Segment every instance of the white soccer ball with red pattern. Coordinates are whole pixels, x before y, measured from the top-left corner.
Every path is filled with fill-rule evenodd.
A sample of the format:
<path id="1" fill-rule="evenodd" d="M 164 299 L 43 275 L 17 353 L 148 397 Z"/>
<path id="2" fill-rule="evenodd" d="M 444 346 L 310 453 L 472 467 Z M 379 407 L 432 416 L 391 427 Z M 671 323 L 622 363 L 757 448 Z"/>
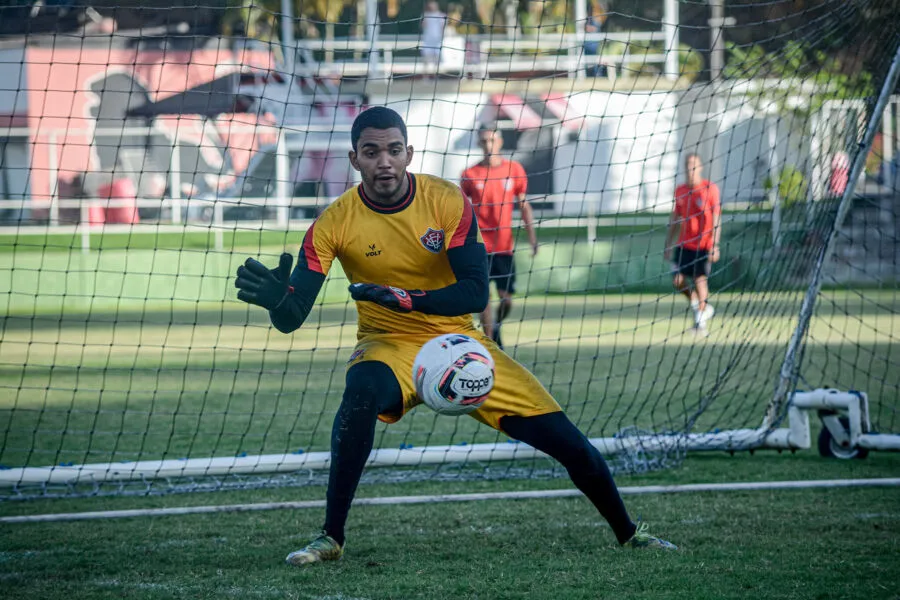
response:
<path id="1" fill-rule="evenodd" d="M 432 339 L 423 345 L 415 358 L 412 376 L 418 396 L 429 408 L 442 415 L 458 416 L 472 412 L 483 404 L 494 386 L 494 361 L 487 349 L 474 338 L 460 334 L 445 334 Z"/>

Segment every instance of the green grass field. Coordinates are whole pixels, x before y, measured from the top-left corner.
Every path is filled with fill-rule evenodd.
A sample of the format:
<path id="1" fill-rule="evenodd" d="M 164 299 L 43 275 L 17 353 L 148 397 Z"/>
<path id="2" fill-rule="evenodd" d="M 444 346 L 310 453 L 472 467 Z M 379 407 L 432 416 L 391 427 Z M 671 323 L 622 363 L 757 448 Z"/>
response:
<path id="1" fill-rule="evenodd" d="M 270 328 L 265 313 L 234 303 L 173 311 L 68 312 L 61 315 L 7 317 L 0 349 L 0 430 L 3 442 L 0 463 L 8 467 L 165 458 L 193 458 L 327 450 L 332 417 L 342 394 L 343 365 L 355 342 L 355 312 L 342 301 L 317 307 L 305 327 L 289 337 Z M 697 417 L 696 431 L 757 426 L 765 410 L 795 319 L 796 297 L 718 295 L 719 319 L 710 338 L 698 339 L 683 332 L 689 324 L 683 305 L 671 296 L 648 295 L 527 297 L 520 300 L 518 320 L 508 324 L 504 335 L 516 358 L 535 372 L 579 425 L 592 436 L 609 436 L 630 425 L 657 431 L 684 429 L 687 420 Z M 379 426 L 379 445 L 386 447 L 505 440 L 470 419 L 443 419 L 426 410 L 417 410 L 394 426 Z M 827 375 L 806 373 L 811 380 L 848 389 L 891 390 L 900 385 L 900 375 L 887 361 L 841 371 L 840 382 Z M 892 326 L 887 309 L 866 314 L 862 305 L 850 316 L 827 322 L 828 330 L 845 330 L 863 321 L 872 325 L 859 330 L 856 341 L 872 354 L 889 353 L 878 327 Z M 825 364 L 838 351 L 826 344 L 808 347 L 807 361 Z M 872 393 L 875 407 L 887 400 Z"/>
<path id="2" fill-rule="evenodd" d="M 0 587 L 3 598 L 286 598 L 335 600 L 397 598 L 900 598 L 900 491 L 895 487 L 627 496 L 630 509 L 683 549 L 664 556 L 620 550 L 602 519 L 582 498 L 359 507 L 352 513 L 347 557 L 339 564 L 299 571 L 282 566 L 284 554 L 302 545 L 321 525 L 321 509 L 40 524 L 0 524 Z M 206 240 L 160 239 L 158 249 L 141 237 L 126 243 L 110 238 L 85 255 L 53 238 L 0 251 L 0 299 L 4 312 L 0 351 L 0 462 L 5 467 L 326 450 L 333 414 L 340 400 L 344 363 L 355 340 L 355 311 L 346 302 L 346 282 L 336 270 L 305 328 L 288 337 L 271 328 L 264 313 L 234 301 L 230 274 L 245 254 L 277 256 L 277 239 L 235 239 L 226 253 L 210 252 Z M 771 396 L 800 303 L 801 293 L 716 289 L 717 320 L 708 339 L 684 334 L 689 322 L 684 302 L 652 286 L 640 292 L 598 294 L 522 295 L 503 335 L 518 360 L 533 370 L 587 433 L 607 437 L 627 427 L 679 431 L 693 421 L 692 431 L 758 426 Z M 802 373 L 808 383 L 869 392 L 875 424 L 896 433 L 899 378 L 893 341 L 900 330 L 896 292 L 886 289 L 828 293 L 827 314 L 813 320 Z M 900 456 L 876 452 L 863 461 L 825 460 L 812 449 L 796 453 L 692 454 L 680 468 L 641 475 L 618 474 L 619 485 L 900 477 Z M 325 498 L 323 487 L 308 487 L 144 497 L 62 499 L 0 502 L 0 515 Z M 442 418 L 420 408 L 395 425 L 377 427 L 378 447 L 506 440 L 471 419 Z M 566 479 L 496 480 L 362 485 L 360 496 L 392 496 L 569 487 Z M 600 245 L 589 252 L 575 245 L 534 268 L 544 284 L 568 285 L 559 264 L 578 256 L 586 265 L 611 248 Z M 641 265 L 637 279 L 665 278 L 665 265 Z M 603 271 L 587 269 L 574 288 Z"/>
<path id="3" fill-rule="evenodd" d="M 313 536 L 324 518 L 322 509 L 133 518 L 96 521 L 0 525 L 0 575 L 5 599 L 205 598 L 375 599 L 590 599 L 603 598 L 744 599 L 897 599 L 900 595 L 900 492 L 896 487 L 625 496 L 631 513 L 643 516 L 656 530 L 681 546 L 677 553 L 662 554 L 618 548 L 607 525 L 583 498 L 519 500 L 397 506 L 359 506 L 351 512 L 346 556 L 341 562 L 300 570 L 283 565 L 283 557 Z M 620 487 L 644 484 L 896 477 L 900 472 L 898 455 L 876 454 L 863 461 L 820 460 L 812 451 L 795 454 L 693 455 L 677 470 L 618 478 Z M 324 498 L 322 487 L 141 498 L 61 500 L 0 504 L 2 515 L 113 509 L 263 502 Z M 537 481 L 516 480 L 445 485 L 430 483 L 361 487 L 360 497 L 569 487 L 565 480 Z"/>
<path id="4" fill-rule="evenodd" d="M 90 251 L 82 252 L 79 234 L 0 235 L 0 310 L 14 314 L 31 314 L 35 311 L 114 311 L 124 309 L 153 310 L 177 304 L 219 303 L 225 298 L 233 298 L 232 282 L 235 269 L 248 255 L 273 263 L 283 249 L 296 253 L 304 232 L 250 231 L 222 231 L 222 250 L 213 248 L 213 232 L 155 233 L 151 231 L 138 234 L 95 233 L 90 239 Z M 668 292 L 670 288 L 669 265 L 663 258 L 665 225 L 654 226 L 597 228 L 598 241 L 586 244 L 586 230 L 566 228 L 538 229 L 542 250 L 532 262 L 525 252 L 519 258 L 520 270 L 529 273 L 518 282 L 519 290 L 535 294 L 586 292 Z M 759 223 L 741 223 L 732 225 L 724 241 L 723 258 L 711 280 L 721 289 L 743 287 L 759 267 L 758 257 L 769 249 L 767 226 Z M 324 294 L 326 300 L 346 300 L 346 288 L 331 284 Z M 333 284 L 342 279 L 341 266 L 336 264 L 331 277 Z"/>

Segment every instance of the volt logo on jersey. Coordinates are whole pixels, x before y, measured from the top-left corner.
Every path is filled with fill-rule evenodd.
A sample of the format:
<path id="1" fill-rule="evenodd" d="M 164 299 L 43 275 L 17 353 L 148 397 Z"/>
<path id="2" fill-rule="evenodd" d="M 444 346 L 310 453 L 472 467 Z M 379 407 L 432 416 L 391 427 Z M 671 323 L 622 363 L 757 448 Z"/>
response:
<path id="1" fill-rule="evenodd" d="M 420 240 L 424 247 L 431 252 L 437 254 L 442 250 L 444 243 L 444 233 L 443 229 L 435 230 L 428 226 L 426 233 L 420 236 Z"/>
<path id="2" fill-rule="evenodd" d="M 365 257 L 374 257 L 379 256 L 382 252 L 382 250 L 378 249 L 376 243 L 368 245 L 369 250 L 365 252 Z"/>

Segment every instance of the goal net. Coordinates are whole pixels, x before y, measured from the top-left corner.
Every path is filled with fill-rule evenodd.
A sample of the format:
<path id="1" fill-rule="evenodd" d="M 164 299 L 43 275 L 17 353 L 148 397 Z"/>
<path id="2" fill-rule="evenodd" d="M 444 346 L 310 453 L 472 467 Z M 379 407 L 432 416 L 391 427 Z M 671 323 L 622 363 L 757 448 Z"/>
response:
<path id="1" fill-rule="evenodd" d="M 350 123 L 366 106 L 387 105 L 404 116 L 415 152 L 411 170 L 459 181 L 463 170 L 483 159 L 476 137 L 480 123 L 497 124 L 505 157 L 523 164 L 539 250 L 533 256 L 522 212 L 514 212 L 516 281 L 511 313 L 501 326 L 505 350 L 537 376 L 619 472 L 676 467 L 688 451 L 798 446 L 783 430 L 794 390 L 826 387 L 867 393 L 873 431 L 898 432 L 898 203 L 900 199 L 897 75 L 900 15 L 890 0 L 679 2 L 673 0 L 517 3 L 283 2 L 259 0 L 225 9 L 148 2 L 137 9 L 105 3 L 0 7 L 0 240 L 0 498 L 91 494 L 140 494 L 325 482 L 332 421 L 341 400 L 346 364 L 356 341 L 356 313 L 342 269 L 335 265 L 304 327 L 288 336 L 274 330 L 264 310 L 237 301 L 234 270 L 250 255 L 273 267 L 284 250 L 296 254 L 306 230 L 335 197 L 360 181 L 347 160 Z M 546 458 L 467 417 L 442 417 L 420 406 L 393 425 L 379 424 L 367 481 L 565 476 Z M 713 315 L 699 332 L 689 299 L 675 290 L 670 221 L 689 155 L 696 155 L 721 201 L 721 245 L 707 282 Z"/>

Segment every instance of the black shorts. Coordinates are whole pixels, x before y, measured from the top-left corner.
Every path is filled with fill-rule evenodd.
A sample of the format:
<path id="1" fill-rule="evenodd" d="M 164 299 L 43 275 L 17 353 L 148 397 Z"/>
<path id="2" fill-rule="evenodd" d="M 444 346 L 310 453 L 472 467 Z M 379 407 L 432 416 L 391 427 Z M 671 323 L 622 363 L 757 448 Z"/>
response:
<path id="1" fill-rule="evenodd" d="M 513 255 L 503 254 L 488 254 L 489 272 L 489 279 L 496 284 L 498 291 L 504 291 L 514 295 L 515 291 L 515 264 Z"/>
<path id="2" fill-rule="evenodd" d="M 694 250 L 679 248 L 674 248 L 674 267 L 677 273 L 688 277 L 695 278 L 699 276 L 710 276 L 711 265 L 708 256 L 708 251 L 704 250 Z"/>

